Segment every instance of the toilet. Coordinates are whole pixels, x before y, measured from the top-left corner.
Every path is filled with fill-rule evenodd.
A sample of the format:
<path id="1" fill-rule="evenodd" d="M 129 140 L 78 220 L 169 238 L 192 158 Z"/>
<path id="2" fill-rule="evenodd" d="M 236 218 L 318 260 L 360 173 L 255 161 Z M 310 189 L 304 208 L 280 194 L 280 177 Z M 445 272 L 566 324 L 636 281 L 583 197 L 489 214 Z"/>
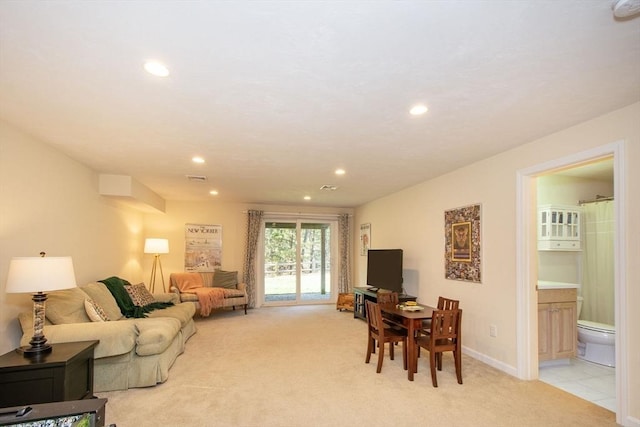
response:
<path id="1" fill-rule="evenodd" d="M 611 367 L 615 367 L 615 326 L 586 320 L 578 320 L 578 358 L 595 363 Z M 580 315 L 583 297 L 578 297 L 577 306 L 577 314 Z"/>

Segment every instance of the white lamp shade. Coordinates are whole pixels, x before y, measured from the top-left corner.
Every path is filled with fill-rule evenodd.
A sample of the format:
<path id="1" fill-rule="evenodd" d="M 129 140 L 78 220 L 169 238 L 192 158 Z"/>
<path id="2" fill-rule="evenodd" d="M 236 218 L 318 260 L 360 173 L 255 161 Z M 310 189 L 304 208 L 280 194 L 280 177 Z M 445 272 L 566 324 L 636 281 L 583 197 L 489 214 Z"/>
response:
<path id="1" fill-rule="evenodd" d="M 75 274 L 71 257 L 14 257 L 10 262 L 6 287 L 6 292 L 11 293 L 28 293 L 45 292 L 72 288 L 76 286 Z"/>
<path id="2" fill-rule="evenodd" d="M 148 238 L 145 240 L 144 253 L 157 254 L 164 254 L 169 253 L 169 248 L 168 239 L 156 238 Z"/>

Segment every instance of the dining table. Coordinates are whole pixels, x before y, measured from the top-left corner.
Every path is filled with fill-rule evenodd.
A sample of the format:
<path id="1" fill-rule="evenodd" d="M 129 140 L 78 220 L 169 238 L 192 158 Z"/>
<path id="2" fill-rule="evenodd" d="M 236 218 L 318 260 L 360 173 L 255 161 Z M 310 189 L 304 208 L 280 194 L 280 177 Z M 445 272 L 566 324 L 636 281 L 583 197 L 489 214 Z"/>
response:
<path id="1" fill-rule="evenodd" d="M 407 361 L 408 381 L 414 381 L 414 375 L 417 371 L 417 362 L 418 354 L 416 344 L 416 333 L 422 326 L 423 321 L 432 318 L 433 312 L 436 308 L 419 304 L 415 306 L 407 306 L 412 308 L 406 309 L 406 306 L 398 305 L 391 303 L 389 304 L 380 304 L 381 311 L 386 321 L 402 327 L 407 330 Z"/>

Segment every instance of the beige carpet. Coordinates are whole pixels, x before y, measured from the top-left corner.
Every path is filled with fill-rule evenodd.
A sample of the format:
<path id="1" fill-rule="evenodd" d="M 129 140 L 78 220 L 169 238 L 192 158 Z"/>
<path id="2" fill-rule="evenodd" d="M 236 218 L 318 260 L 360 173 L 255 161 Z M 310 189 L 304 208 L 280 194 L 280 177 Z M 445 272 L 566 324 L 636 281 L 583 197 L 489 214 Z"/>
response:
<path id="1" fill-rule="evenodd" d="M 348 312 L 339 312 L 332 306 L 277 307 L 250 310 L 246 316 L 240 311 L 215 312 L 210 318 L 197 320 L 198 332 L 188 341 L 185 353 L 177 359 L 166 382 L 155 387 L 97 394 L 109 399 L 106 412 L 107 423 L 116 423 L 118 427 L 171 426 L 276 426 L 280 427 L 321 426 L 615 426 L 615 415 L 611 412 L 539 381 L 522 381 L 494 369 L 470 357 L 463 357 L 463 385 L 457 384 L 451 356 L 445 355 L 442 372 L 438 372 L 439 388 L 432 388 L 427 358 L 422 355 L 414 382 L 409 382 L 403 369 L 400 350 L 393 362 L 386 356 L 381 374 L 376 374 L 374 359 L 369 365 L 364 363 L 366 348 L 366 324 Z"/>

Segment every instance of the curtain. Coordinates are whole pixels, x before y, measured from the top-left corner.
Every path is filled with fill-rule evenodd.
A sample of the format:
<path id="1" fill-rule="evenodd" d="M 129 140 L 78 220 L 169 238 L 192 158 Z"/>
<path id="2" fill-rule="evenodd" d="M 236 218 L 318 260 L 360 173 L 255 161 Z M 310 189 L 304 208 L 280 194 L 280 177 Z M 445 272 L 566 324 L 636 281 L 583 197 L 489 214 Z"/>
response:
<path id="1" fill-rule="evenodd" d="M 248 222 L 247 239 L 245 255 L 245 260 L 243 270 L 243 276 L 247 286 L 248 300 L 248 306 L 253 309 L 256 305 L 256 284 L 257 282 L 256 269 L 258 242 L 260 234 L 263 214 L 263 211 L 253 210 L 248 210 Z"/>
<path id="2" fill-rule="evenodd" d="M 349 219 L 349 214 L 340 214 L 338 219 L 339 233 L 339 261 L 338 293 L 348 293 L 352 291 L 352 287 L 350 281 L 350 239 L 351 233 Z"/>
<path id="3" fill-rule="evenodd" d="M 584 246 L 583 251 L 583 281 L 582 288 L 583 304 L 580 319 L 593 321 L 610 325 L 614 325 L 615 306 L 614 301 L 615 292 L 614 277 L 614 201 L 602 201 L 583 205 Z"/>

